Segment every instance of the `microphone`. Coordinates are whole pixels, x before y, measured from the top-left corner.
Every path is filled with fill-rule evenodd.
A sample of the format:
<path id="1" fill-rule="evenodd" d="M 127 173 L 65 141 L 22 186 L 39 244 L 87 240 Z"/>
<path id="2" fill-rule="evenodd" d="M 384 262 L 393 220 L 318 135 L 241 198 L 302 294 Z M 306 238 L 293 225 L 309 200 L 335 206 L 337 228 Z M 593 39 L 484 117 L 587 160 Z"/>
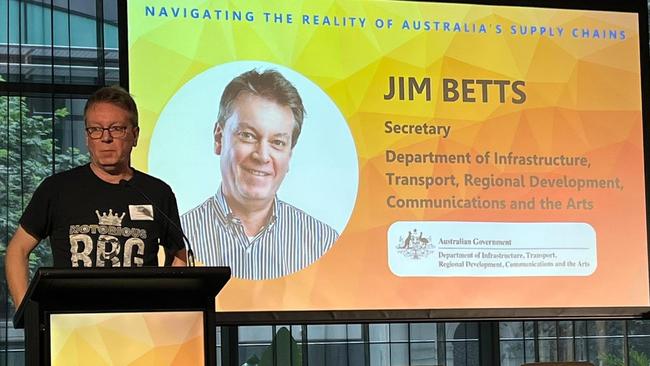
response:
<path id="1" fill-rule="evenodd" d="M 156 211 L 162 215 L 165 220 L 181 234 L 186 246 L 187 250 L 187 266 L 191 267 L 195 267 L 195 263 L 193 251 L 189 240 L 183 232 L 183 230 L 163 211 L 141 190 L 136 186 L 129 181 L 123 179 L 120 180 L 118 185 L 127 189 L 132 189 L 139 194 L 149 202 Z"/>

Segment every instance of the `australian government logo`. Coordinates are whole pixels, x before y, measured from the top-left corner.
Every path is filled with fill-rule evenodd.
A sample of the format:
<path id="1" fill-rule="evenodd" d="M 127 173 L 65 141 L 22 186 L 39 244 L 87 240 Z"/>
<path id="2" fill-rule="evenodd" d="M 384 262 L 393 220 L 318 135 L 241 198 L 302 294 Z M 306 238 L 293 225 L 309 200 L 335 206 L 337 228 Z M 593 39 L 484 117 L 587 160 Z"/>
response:
<path id="1" fill-rule="evenodd" d="M 435 246 L 432 241 L 431 236 L 415 229 L 408 231 L 405 235 L 400 235 L 396 246 L 397 252 L 403 255 L 407 258 L 415 260 L 425 258 L 434 252 Z"/>

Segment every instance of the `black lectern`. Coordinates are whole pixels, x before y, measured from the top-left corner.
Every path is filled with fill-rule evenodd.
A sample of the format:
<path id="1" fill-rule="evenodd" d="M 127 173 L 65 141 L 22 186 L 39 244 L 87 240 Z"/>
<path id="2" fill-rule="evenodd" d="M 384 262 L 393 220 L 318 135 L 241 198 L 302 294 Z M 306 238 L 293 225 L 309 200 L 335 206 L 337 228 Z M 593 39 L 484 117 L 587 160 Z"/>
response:
<path id="1" fill-rule="evenodd" d="M 230 278 L 230 269 L 226 267 L 146 267 L 142 268 L 90 268 L 68 269 L 40 268 L 31 282 L 24 300 L 14 316 L 15 328 L 25 328 L 26 366 L 49 365 L 53 362 L 51 354 L 51 320 L 56 316 L 95 314 L 137 313 L 152 314 L 184 314 L 195 313 L 202 317 L 203 343 L 205 365 L 216 365 L 215 297 Z M 153 326 L 151 333 L 159 332 L 160 327 Z M 165 337 L 160 334 L 151 334 L 155 337 Z M 174 322 L 165 322 L 167 327 Z"/>

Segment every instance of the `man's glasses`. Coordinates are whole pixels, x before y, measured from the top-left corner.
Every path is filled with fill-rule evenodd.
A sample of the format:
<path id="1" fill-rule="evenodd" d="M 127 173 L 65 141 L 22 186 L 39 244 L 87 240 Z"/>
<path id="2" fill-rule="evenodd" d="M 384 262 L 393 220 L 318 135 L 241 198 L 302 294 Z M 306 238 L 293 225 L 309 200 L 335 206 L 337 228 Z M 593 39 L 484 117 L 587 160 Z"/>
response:
<path id="1" fill-rule="evenodd" d="M 128 128 L 128 126 L 112 126 L 107 128 L 97 127 L 88 127 L 85 129 L 88 135 L 92 139 L 99 139 L 103 137 L 104 131 L 108 131 L 109 135 L 113 138 L 121 138 L 125 136 Z"/>

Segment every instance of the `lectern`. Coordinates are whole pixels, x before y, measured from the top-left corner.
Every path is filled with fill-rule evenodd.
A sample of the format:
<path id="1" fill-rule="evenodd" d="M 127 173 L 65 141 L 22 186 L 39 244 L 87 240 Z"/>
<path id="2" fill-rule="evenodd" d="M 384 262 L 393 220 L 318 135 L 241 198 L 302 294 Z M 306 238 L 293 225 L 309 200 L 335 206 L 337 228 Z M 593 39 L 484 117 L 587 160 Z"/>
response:
<path id="1" fill-rule="evenodd" d="M 13 319 L 17 328 L 25 327 L 26 366 L 68 364 L 183 364 L 191 360 L 192 364 L 216 365 L 215 297 L 230 278 L 230 269 L 226 267 L 146 267 L 142 268 L 87 268 L 73 269 L 39 268 L 31 282 L 24 300 Z"/>

